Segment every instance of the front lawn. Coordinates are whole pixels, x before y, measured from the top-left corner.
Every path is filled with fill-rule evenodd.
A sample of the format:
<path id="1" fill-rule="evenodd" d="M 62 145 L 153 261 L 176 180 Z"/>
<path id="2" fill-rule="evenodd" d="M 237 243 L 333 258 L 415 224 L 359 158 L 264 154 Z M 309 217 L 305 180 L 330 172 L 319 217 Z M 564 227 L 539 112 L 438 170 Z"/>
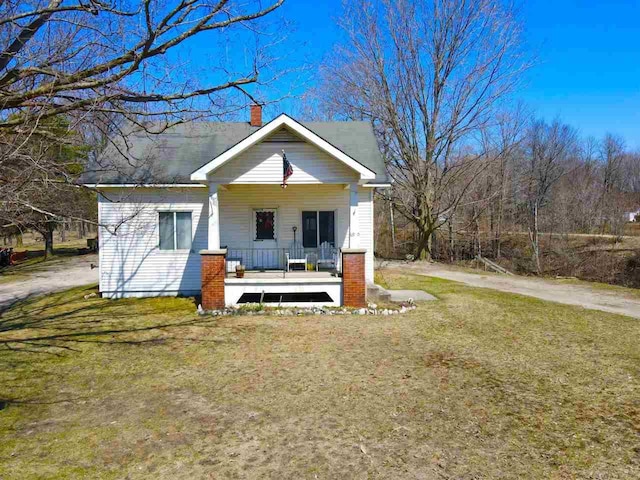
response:
<path id="1" fill-rule="evenodd" d="M 441 299 L 404 316 L 239 317 L 215 318 L 198 317 L 191 299 L 108 300 L 85 297 L 92 289 L 76 289 L 20 305 L 0 317 L 0 397 L 11 400 L 0 412 L 0 478 L 403 478 L 640 478 L 640 320 L 421 277 L 386 273 L 380 281 L 394 287 L 425 289 Z"/>

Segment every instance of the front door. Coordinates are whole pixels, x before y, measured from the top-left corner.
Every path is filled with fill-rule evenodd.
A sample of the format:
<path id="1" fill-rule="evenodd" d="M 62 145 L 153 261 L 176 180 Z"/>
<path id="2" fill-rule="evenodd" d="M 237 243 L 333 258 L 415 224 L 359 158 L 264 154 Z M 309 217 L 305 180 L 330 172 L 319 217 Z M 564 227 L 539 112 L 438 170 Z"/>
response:
<path id="1" fill-rule="evenodd" d="M 282 264 L 281 253 L 278 248 L 277 235 L 277 209 L 257 209 L 253 210 L 252 227 L 253 245 L 252 264 L 247 268 L 260 270 L 275 269 L 282 268 Z"/>

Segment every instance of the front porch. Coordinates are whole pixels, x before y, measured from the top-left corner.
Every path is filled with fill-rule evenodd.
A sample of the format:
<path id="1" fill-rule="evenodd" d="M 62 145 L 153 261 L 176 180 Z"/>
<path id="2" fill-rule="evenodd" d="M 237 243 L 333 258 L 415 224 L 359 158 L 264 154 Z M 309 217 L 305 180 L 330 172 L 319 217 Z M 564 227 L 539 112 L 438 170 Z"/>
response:
<path id="1" fill-rule="evenodd" d="M 357 184 L 332 184 L 288 185 L 285 190 L 280 185 L 266 184 L 221 184 L 209 183 L 208 222 L 208 249 L 229 248 L 229 258 L 241 256 L 248 269 L 253 269 L 253 263 L 262 268 L 279 268 L 273 263 L 283 266 L 285 253 L 294 244 L 300 244 L 308 255 L 316 254 L 322 243 L 329 242 L 335 249 L 359 247 L 361 242 L 361 216 L 369 225 L 371 190 L 360 192 Z M 247 249 L 253 252 L 253 256 L 248 255 Z"/>
<path id="2" fill-rule="evenodd" d="M 216 269 L 222 273 L 221 281 L 216 283 L 215 294 L 220 299 L 210 305 L 220 306 L 247 303 L 268 303 L 292 306 L 339 306 L 344 304 L 361 306 L 365 304 L 366 266 L 364 250 L 357 247 L 362 239 L 360 224 L 361 214 L 366 213 L 367 224 L 372 213 L 369 191 L 362 192 L 364 206 L 360 207 L 359 186 L 355 184 L 290 185 L 285 190 L 278 185 L 266 184 L 209 184 L 208 251 L 224 252 L 222 258 L 216 261 Z M 360 259 L 354 264 L 358 272 L 354 278 L 345 274 L 344 263 L 347 257 L 343 256 L 347 250 L 359 250 L 349 256 Z M 237 278 L 236 269 L 245 270 L 244 278 Z M 203 275 L 203 293 L 207 281 Z M 351 295 L 353 291 L 359 292 L 356 298 Z M 367 228 L 367 244 L 371 234 Z"/>
<path id="3" fill-rule="evenodd" d="M 267 269 L 245 271 L 243 276 L 239 278 L 226 260 L 228 249 L 201 250 L 202 274 L 202 300 L 204 309 L 214 309 L 236 304 L 257 303 L 300 307 L 327 306 L 339 306 L 343 305 L 360 307 L 366 304 L 364 249 L 341 249 L 340 256 L 341 274 L 335 269 L 314 271 L 304 270 Z"/>
<path id="4" fill-rule="evenodd" d="M 365 303 L 365 288 L 367 277 L 373 282 L 373 259 L 365 261 L 365 250 L 373 246 L 373 189 L 363 186 L 372 174 L 356 162 L 352 162 L 328 145 L 328 153 L 294 135 L 283 143 L 281 136 L 271 141 L 248 144 L 245 149 L 206 168 L 192 179 L 208 184 L 208 213 L 207 217 L 208 249 L 203 255 L 202 291 L 205 308 L 254 302 L 300 306 L 326 305 L 331 306 L 347 305 L 362 307 Z M 283 170 L 285 151 L 292 173 L 284 185 Z M 351 276 L 345 266 L 349 260 Z M 236 271 L 243 271 L 245 276 L 237 275 Z"/>

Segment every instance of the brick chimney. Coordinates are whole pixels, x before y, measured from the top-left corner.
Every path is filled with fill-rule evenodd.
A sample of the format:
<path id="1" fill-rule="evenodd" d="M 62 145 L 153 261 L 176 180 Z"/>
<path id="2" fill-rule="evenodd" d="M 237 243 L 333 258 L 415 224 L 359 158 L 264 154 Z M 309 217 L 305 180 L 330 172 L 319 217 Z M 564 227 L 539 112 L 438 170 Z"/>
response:
<path id="1" fill-rule="evenodd" d="M 256 127 L 262 127 L 262 106 L 260 105 L 254 104 L 250 106 L 250 125 Z"/>

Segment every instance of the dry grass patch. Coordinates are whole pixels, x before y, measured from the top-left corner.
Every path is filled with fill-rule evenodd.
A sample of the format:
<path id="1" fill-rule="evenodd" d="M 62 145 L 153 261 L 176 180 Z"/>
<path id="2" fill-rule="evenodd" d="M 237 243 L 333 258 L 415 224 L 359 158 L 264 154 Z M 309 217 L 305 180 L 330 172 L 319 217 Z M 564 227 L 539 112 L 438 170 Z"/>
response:
<path id="1" fill-rule="evenodd" d="M 393 287 L 423 288 L 442 299 L 402 316 L 235 317 L 217 318 L 197 317 L 190 299 L 103 300 L 82 298 L 88 290 L 77 289 L 24 304 L 0 317 L 0 395 L 13 401 L 0 414 L 0 478 L 326 478 L 632 478 L 640 476 L 640 321 L 469 287 L 440 280 L 388 273 L 380 280 Z"/>

